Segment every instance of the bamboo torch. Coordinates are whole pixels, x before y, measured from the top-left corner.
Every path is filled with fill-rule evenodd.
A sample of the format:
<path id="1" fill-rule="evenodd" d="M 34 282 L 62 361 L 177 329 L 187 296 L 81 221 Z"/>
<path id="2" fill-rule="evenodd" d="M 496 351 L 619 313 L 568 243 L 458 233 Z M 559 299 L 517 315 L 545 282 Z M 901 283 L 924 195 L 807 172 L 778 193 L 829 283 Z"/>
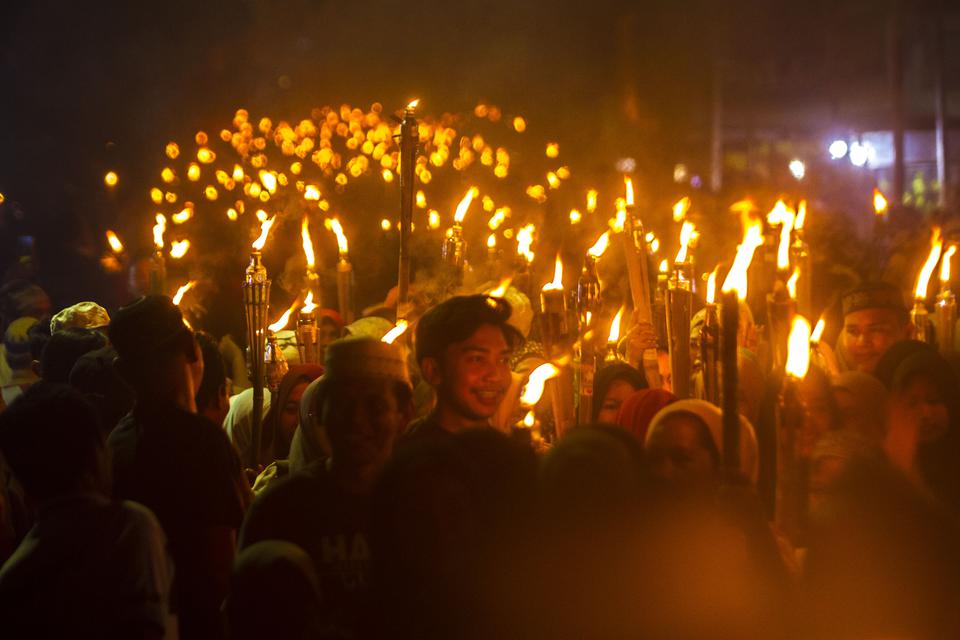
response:
<path id="1" fill-rule="evenodd" d="M 942 247 L 941 233 L 939 227 L 934 227 L 931 238 L 931 249 L 918 277 L 913 307 L 910 313 L 910 317 L 914 327 L 914 339 L 932 344 L 933 338 L 925 302 L 927 295 L 929 282 L 940 258 Z"/>
<path id="2" fill-rule="evenodd" d="M 448 230 L 442 246 L 442 259 L 454 275 L 457 284 L 462 283 L 464 269 L 465 265 L 466 245 L 463 235 L 462 223 L 474 198 L 480 193 L 476 187 L 470 187 L 467 193 L 461 200 L 456 209 L 453 226 Z"/>
<path id="3" fill-rule="evenodd" d="M 812 259 L 809 246 L 805 240 L 805 223 L 807 212 L 807 203 L 802 199 L 798 205 L 794 225 L 794 241 L 790 248 L 790 259 L 792 263 L 800 271 L 796 297 L 798 312 L 803 315 L 809 317 L 812 312 L 812 280 L 813 276 Z"/>
<path id="4" fill-rule="evenodd" d="M 336 218 L 327 219 L 328 228 L 336 235 L 338 246 L 339 258 L 336 269 L 336 277 L 339 311 L 346 324 L 352 323 L 354 318 L 353 307 L 353 268 L 349 260 L 348 247 L 348 242 L 341 225 Z"/>
<path id="5" fill-rule="evenodd" d="M 540 296 L 541 304 L 541 334 L 544 344 L 545 356 L 549 361 L 559 356 L 558 350 L 560 339 L 567 333 L 566 320 L 566 297 L 562 282 L 563 266 L 559 252 L 556 258 L 554 275 L 553 280 L 542 287 Z M 566 410 L 559 389 L 555 383 L 551 388 L 551 400 L 553 406 L 557 438 L 561 436 L 566 428 Z"/>
<path id="6" fill-rule="evenodd" d="M 748 223 L 745 229 L 743 240 L 739 246 L 735 259 L 722 285 L 720 328 L 721 332 L 722 414 L 724 466 L 728 478 L 738 474 L 740 465 L 739 458 L 739 429 L 738 362 L 739 303 L 747 298 L 747 273 L 755 252 L 764 242 L 761 222 L 757 219 Z"/>
<path id="7" fill-rule="evenodd" d="M 519 401 L 522 408 L 527 411 L 523 420 L 513 428 L 513 432 L 522 440 L 529 443 L 533 443 L 543 439 L 539 429 L 540 423 L 536 420 L 535 409 L 545 390 L 547 381 L 560 375 L 560 369 L 550 361 L 537 367 L 529 374 L 528 379 L 521 392 Z"/>
<path id="8" fill-rule="evenodd" d="M 579 425 L 589 424 L 592 414 L 594 376 L 596 367 L 596 356 L 592 339 L 592 323 L 599 313 L 601 306 L 600 283 L 597 272 L 597 262 L 609 245 L 609 231 L 606 231 L 587 252 L 581 274 L 577 284 L 576 298 L 577 302 L 578 332 L 579 349 L 576 356 L 577 416 Z"/>
<path id="9" fill-rule="evenodd" d="M 692 290 L 691 286 L 692 276 L 689 272 L 688 248 L 694 229 L 690 222 L 684 221 L 681 233 L 681 246 L 674 262 L 674 273 L 668 284 L 665 302 L 667 339 L 669 351 L 673 394 L 682 399 L 690 397 L 691 360 L 690 355 L 690 325 L 692 309 Z"/>
<path id="10" fill-rule="evenodd" d="M 253 401 L 250 456 L 246 462 L 249 468 L 257 469 L 261 441 L 265 374 L 264 359 L 266 344 L 266 329 L 271 281 L 262 262 L 262 251 L 275 217 L 262 222 L 260 236 L 253 242 L 250 263 L 245 272 L 245 277 L 242 287 L 247 330 L 250 376 L 252 385 Z"/>
<path id="11" fill-rule="evenodd" d="M 804 410 L 799 395 L 798 385 L 806 376 L 810 362 L 810 325 L 806 319 L 799 315 L 793 318 L 788 341 L 788 356 L 785 365 L 785 375 L 778 399 L 776 439 L 777 443 L 777 471 L 775 521 L 779 529 L 795 542 L 798 538 L 804 499 L 797 456 L 797 436 L 804 423 Z"/>
<path id="12" fill-rule="evenodd" d="M 957 249 L 957 245 L 951 245 L 944 253 L 942 260 L 940 272 L 940 292 L 937 297 L 938 325 L 938 340 L 941 353 L 946 356 L 952 353 L 955 347 L 956 301 L 950 285 L 951 276 L 950 267 L 950 261 Z"/>
<path id="13" fill-rule="evenodd" d="M 166 217 L 161 213 L 157 213 L 155 217 L 155 224 L 152 229 L 155 251 L 151 259 L 150 280 L 150 291 L 154 294 L 163 294 L 166 287 L 166 265 L 163 251 L 165 243 L 164 240 L 164 235 L 167 225 Z"/>
<path id="14" fill-rule="evenodd" d="M 720 402 L 719 357 L 719 344 L 720 340 L 718 311 L 716 301 L 716 283 L 719 266 L 710 273 L 707 281 L 705 314 L 700 346 L 704 392 L 706 400 L 718 406 Z"/>
<path id="15" fill-rule="evenodd" d="M 410 243 L 416 186 L 415 162 L 419 144 L 419 128 L 414 112 L 420 100 L 413 100 L 406 106 L 400 128 L 400 160 L 399 164 L 401 205 L 400 210 L 400 228 L 397 313 L 397 318 L 406 318 L 410 311 L 409 288 L 411 266 Z"/>
<path id="16" fill-rule="evenodd" d="M 649 288 L 650 284 L 645 246 L 637 243 L 637 236 L 644 242 L 642 225 L 635 218 L 636 207 L 633 183 L 629 177 L 624 177 L 625 197 L 623 207 L 618 213 L 615 231 L 619 232 L 624 252 L 635 316 L 637 322 L 653 323 L 653 315 Z M 656 349 L 646 349 L 642 355 L 642 366 L 649 386 L 655 388 L 660 386 L 659 368 Z"/>

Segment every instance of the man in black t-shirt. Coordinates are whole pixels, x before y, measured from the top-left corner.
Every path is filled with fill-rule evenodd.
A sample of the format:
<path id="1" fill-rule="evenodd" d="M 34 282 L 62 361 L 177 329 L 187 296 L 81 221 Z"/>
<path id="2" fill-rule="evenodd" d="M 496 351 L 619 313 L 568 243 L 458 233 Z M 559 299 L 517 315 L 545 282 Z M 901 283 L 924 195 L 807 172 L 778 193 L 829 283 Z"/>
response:
<path id="1" fill-rule="evenodd" d="M 176 570 L 175 583 L 181 638 L 216 638 L 222 636 L 219 609 L 227 591 L 235 547 L 235 534 L 243 519 L 247 490 L 238 458 L 221 427 L 196 414 L 195 395 L 202 376 L 203 361 L 193 333 L 184 323 L 179 309 L 165 296 L 146 296 L 119 310 L 110 325 L 110 338 L 119 355 L 115 365 L 136 394 L 136 404 L 111 433 L 108 442 L 113 454 L 115 497 L 136 500 L 153 510 L 167 534 Z"/>
<path id="2" fill-rule="evenodd" d="M 318 417 L 301 424 L 301 436 L 317 450 L 321 450 L 319 429 L 323 429 L 329 441 L 331 457 L 314 463 L 270 486 L 253 503 L 241 533 L 240 545 L 242 549 L 262 540 L 277 539 L 291 542 L 303 548 L 313 559 L 320 579 L 324 607 L 329 623 L 343 630 L 356 629 L 358 608 L 366 590 L 370 572 L 370 555 L 368 543 L 369 504 L 373 484 L 392 451 L 397 437 L 412 415 L 412 393 L 404 359 L 398 347 L 368 338 L 348 338 L 331 343 L 325 350 L 325 375 L 313 382 L 303 397 L 314 401 L 307 411 Z"/>

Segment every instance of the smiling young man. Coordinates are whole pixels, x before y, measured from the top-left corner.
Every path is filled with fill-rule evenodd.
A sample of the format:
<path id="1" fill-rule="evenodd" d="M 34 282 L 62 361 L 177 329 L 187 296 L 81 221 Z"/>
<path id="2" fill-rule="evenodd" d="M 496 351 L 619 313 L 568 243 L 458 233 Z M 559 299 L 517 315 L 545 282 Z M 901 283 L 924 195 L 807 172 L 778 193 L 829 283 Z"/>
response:
<path id="1" fill-rule="evenodd" d="M 840 356 L 847 369 L 872 373 L 882 357 L 894 343 L 910 338 L 913 327 L 900 290 L 891 284 L 881 282 L 861 285 L 845 293 L 842 298 L 843 318 L 844 326 L 839 340 Z"/>
<path id="2" fill-rule="evenodd" d="M 487 427 L 500 406 L 511 382 L 509 361 L 512 352 L 523 338 L 509 322 L 511 306 L 502 299 L 481 295 L 452 297 L 428 310 L 419 321 L 416 332 L 416 357 L 424 380 L 434 388 L 436 395 L 436 406 L 429 415 L 412 423 L 406 432 L 409 439 L 457 433 L 472 428 Z"/>

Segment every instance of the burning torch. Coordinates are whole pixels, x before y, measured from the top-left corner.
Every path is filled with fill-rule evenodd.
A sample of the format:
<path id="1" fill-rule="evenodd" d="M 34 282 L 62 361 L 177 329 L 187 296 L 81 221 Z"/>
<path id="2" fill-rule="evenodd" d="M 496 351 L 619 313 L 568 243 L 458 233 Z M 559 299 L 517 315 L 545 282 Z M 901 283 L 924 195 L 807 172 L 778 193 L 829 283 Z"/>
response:
<path id="1" fill-rule="evenodd" d="M 667 287 L 665 303 L 667 337 L 670 359 L 673 393 L 682 399 L 690 397 L 690 376 L 691 370 L 690 347 L 690 325 L 692 309 L 692 290 L 691 286 L 692 276 L 689 272 L 691 267 L 688 261 L 688 248 L 694 229 L 690 222 L 684 221 L 681 233 L 681 246 L 674 263 L 675 271 Z"/>
<path id="2" fill-rule="evenodd" d="M 348 242 L 340 222 L 335 218 L 329 218 L 326 222 L 330 230 L 336 235 L 338 247 L 339 257 L 336 269 L 336 277 L 339 311 L 346 324 L 353 322 L 353 269 L 349 260 L 348 247 Z"/>
<path id="3" fill-rule="evenodd" d="M 164 235 L 167 224 L 166 217 L 161 213 L 157 213 L 155 217 L 155 224 L 152 228 L 155 251 L 151 259 L 150 282 L 150 289 L 152 294 L 161 294 L 165 291 L 166 279 L 166 269 L 165 258 L 163 254 L 164 244 Z"/>
<path id="4" fill-rule="evenodd" d="M 401 198 L 398 285 L 397 318 L 405 318 L 410 311 L 409 294 L 410 270 L 411 259 L 409 249 L 414 204 L 416 175 L 415 170 L 416 157 L 419 144 L 419 127 L 414 113 L 419 101 L 415 99 L 406 106 L 400 128 L 400 190 Z"/>
<path id="5" fill-rule="evenodd" d="M 806 377 L 810 362 L 810 344 L 811 332 L 809 322 L 799 314 L 793 318 L 788 340 L 788 354 L 785 364 L 785 375 L 778 399 L 776 426 L 776 440 L 777 444 L 775 521 L 778 527 L 792 540 L 797 540 L 804 499 L 797 456 L 797 436 L 804 423 L 804 409 L 799 394 L 798 384 Z"/>
<path id="6" fill-rule="evenodd" d="M 250 373 L 253 393 L 253 405 L 250 459 L 246 462 L 251 469 L 257 468 L 262 432 L 264 368 L 267 322 L 271 281 L 262 262 L 262 251 L 271 228 L 275 220 L 275 216 L 262 223 L 260 236 L 253 242 L 250 263 L 245 272 L 245 279 L 242 286 L 247 332 Z"/>
<path id="7" fill-rule="evenodd" d="M 957 245 L 951 245 L 943 255 L 940 272 L 940 292 L 937 298 L 938 322 L 938 340 L 941 353 L 947 355 L 953 352 L 955 347 L 956 301 L 950 285 L 951 276 L 950 267 L 950 261 L 957 249 Z"/>
<path id="8" fill-rule="evenodd" d="M 931 328 L 925 302 L 927 295 L 929 281 L 940 258 L 942 247 L 941 233 L 939 227 L 934 227 L 931 238 L 931 249 L 918 277 L 913 307 L 910 313 L 910 318 L 914 327 L 914 339 L 932 344 Z"/>
<path id="9" fill-rule="evenodd" d="M 587 424 L 592 416 L 593 384 L 596 365 L 596 355 L 590 335 L 592 320 L 597 317 L 601 307 L 601 297 L 600 284 L 597 272 L 597 262 L 609 245 L 610 231 L 606 231 L 587 252 L 581 274 L 578 280 L 576 294 L 578 325 L 578 339 L 579 347 L 576 364 L 578 397 L 578 424 Z"/>
<path id="10" fill-rule="evenodd" d="M 473 199 L 480 193 L 476 187 L 471 187 L 458 204 L 454 217 L 454 224 L 448 231 L 442 246 L 442 259 L 452 271 L 458 284 L 462 282 L 465 260 L 466 245 L 463 235 L 462 223 Z"/>

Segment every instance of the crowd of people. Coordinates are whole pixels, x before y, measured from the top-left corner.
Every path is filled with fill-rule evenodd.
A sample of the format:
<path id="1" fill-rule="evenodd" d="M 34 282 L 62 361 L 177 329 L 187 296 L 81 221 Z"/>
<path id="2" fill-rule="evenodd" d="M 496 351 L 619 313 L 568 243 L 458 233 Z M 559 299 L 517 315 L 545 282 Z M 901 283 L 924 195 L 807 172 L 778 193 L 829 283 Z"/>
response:
<path id="1" fill-rule="evenodd" d="M 288 372 L 266 392 L 258 450 L 252 392 L 240 349 L 230 338 L 192 330 L 170 297 L 146 294 L 111 312 L 90 301 L 55 310 L 42 288 L 16 280 L 0 289 L 3 348 L 0 363 L 0 636 L 21 637 L 170 638 L 851 638 L 960 638 L 960 557 L 956 548 L 960 510 L 960 388 L 954 363 L 933 346 L 915 340 L 901 291 L 892 285 L 865 282 L 839 297 L 843 321 L 833 350 L 825 344 L 797 389 L 797 527 L 780 528 L 777 455 L 783 381 L 770 371 L 770 346 L 746 314 L 740 345 L 740 448 L 735 471 L 724 465 L 723 415 L 716 405 L 650 385 L 637 359 L 654 332 L 640 325 L 625 336 L 620 359 L 600 366 L 593 382 L 592 422 L 536 439 L 520 423 L 519 391 L 532 367 L 543 360 L 529 299 L 513 288 L 502 298 L 481 294 L 455 295 L 430 306 L 395 344 L 380 340 L 393 321 L 371 315 L 346 326 L 335 311 L 326 311 L 322 364 L 299 363 L 293 348 Z"/>

